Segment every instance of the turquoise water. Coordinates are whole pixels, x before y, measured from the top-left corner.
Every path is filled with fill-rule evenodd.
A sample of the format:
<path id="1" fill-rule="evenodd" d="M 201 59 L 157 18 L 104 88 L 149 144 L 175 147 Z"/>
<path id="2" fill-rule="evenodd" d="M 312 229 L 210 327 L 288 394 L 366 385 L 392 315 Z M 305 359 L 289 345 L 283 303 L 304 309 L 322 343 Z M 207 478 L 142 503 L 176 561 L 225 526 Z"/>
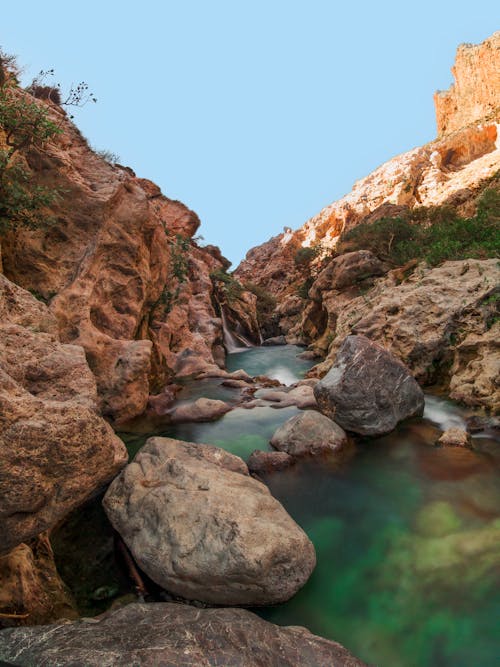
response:
<path id="1" fill-rule="evenodd" d="M 358 443 L 356 455 L 340 470 L 309 461 L 266 477 L 270 489 L 310 537 L 316 548 L 318 564 L 309 582 L 291 601 L 277 607 L 256 610 L 260 615 L 276 623 L 305 626 L 317 634 L 337 640 L 365 661 L 380 667 L 492 667 L 500 664 L 498 621 L 500 617 L 500 444 L 489 437 L 474 437 L 476 451 L 460 448 L 437 448 L 432 446 L 444 427 L 463 424 L 463 410 L 442 399 L 427 396 L 425 419 L 411 420 L 383 438 Z M 237 408 L 215 423 L 157 427 L 163 435 L 220 446 L 246 459 L 253 449 L 269 449 L 268 440 L 278 426 L 297 412 L 296 408 L 276 409 L 270 407 L 248 410 Z M 293 378 L 308 369 L 297 367 L 296 348 L 257 348 L 229 357 L 231 369 L 242 367 L 252 374 L 269 374 L 270 369 L 282 368 Z M 125 437 L 135 439 L 135 447 L 153 432 L 144 424 Z"/>
<path id="2" fill-rule="evenodd" d="M 285 345 L 283 346 L 274 346 L 249 348 L 244 351 L 227 355 L 226 366 L 229 371 L 243 369 L 252 376 L 264 375 L 288 385 L 293 383 L 304 377 L 305 373 L 312 367 L 313 363 L 309 360 L 300 359 L 296 356 L 305 350 L 293 345 Z"/>

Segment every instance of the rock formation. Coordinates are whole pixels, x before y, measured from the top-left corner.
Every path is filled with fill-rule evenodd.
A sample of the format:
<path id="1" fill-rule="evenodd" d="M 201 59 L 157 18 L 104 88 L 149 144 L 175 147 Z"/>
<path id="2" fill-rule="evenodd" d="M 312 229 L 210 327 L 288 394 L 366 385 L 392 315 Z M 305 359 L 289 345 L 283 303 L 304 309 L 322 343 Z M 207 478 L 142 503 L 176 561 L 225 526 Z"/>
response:
<path id="1" fill-rule="evenodd" d="M 362 336 L 348 336 L 339 349 L 334 365 L 321 381 L 314 388 L 314 393 L 321 411 L 346 430 L 362 435 L 377 436 L 392 431 L 400 421 L 412 416 L 422 416 L 424 408 L 424 394 L 406 367 L 395 357 L 381 346 Z"/>
<path id="2" fill-rule="evenodd" d="M 285 452 L 292 456 L 298 457 L 306 455 L 315 455 L 327 452 L 340 458 L 347 445 L 347 437 L 345 432 L 333 421 L 321 413 L 311 410 L 307 410 L 286 421 L 273 435 L 270 442 L 273 447 L 281 452 Z"/>
<path id="3" fill-rule="evenodd" d="M 5 629 L 0 638 L 0 659 L 15 664 L 34 664 L 83 665 L 90 667 L 109 665 L 128 667 L 137 663 L 144 667 L 152 667 L 158 665 L 192 667 L 223 665 L 237 665 L 241 667 L 254 667 L 258 665 L 279 665 L 283 667 L 294 667 L 301 665 L 312 667 L 363 667 L 364 663 L 358 660 L 339 644 L 316 636 L 302 627 L 280 627 L 267 622 L 246 610 L 238 609 L 201 609 L 179 604 L 160 603 L 156 604 L 133 604 L 101 616 L 99 620 L 84 619 L 75 623 L 32 628 Z"/>
<path id="4" fill-rule="evenodd" d="M 365 249 L 331 258 L 341 235 L 359 225 L 433 206 L 447 206 L 466 217 L 473 215 L 480 195 L 487 189 L 499 190 L 500 150 L 500 33 L 496 33 L 479 46 L 464 45 L 459 48 L 454 69 L 455 83 L 447 93 L 437 93 L 435 100 L 439 139 L 391 159 L 355 185 L 350 193 L 325 208 L 294 232 L 290 230 L 249 251 L 235 273 L 242 282 L 252 281 L 278 301 L 278 307 L 266 328 L 274 327 L 274 333 L 310 343 L 317 353 L 328 353 L 327 362 L 316 367 L 316 375 L 321 376 L 329 369 L 340 343 L 347 335 L 360 333 L 382 343 L 407 364 L 421 383 L 440 381 L 455 399 L 494 410 L 500 405 L 500 391 L 496 379 L 500 366 L 498 343 L 498 319 L 493 302 L 499 281 L 498 268 L 494 260 L 479 262 L 466 262 L 448 262 L 434 269 L 416 263 L 391 272 L 387 263 Z"/>
<path id="5" fill-rule="evenodd" d="M 27 156 L 32 171 L 42 183 L 63 193 L 48 213 L 54 221 L 46 230 L 12 232 L 1 242 L 4 274 L 14 282 L 33 291 L 48 303 L 57 321 L 62 342 L 81 345 L 96 378 L 102 413 L 114 421 L 124 421 L 144 411 L 149 395 L 157 392 L 175 375 L 186 375 L 223 366 L 224 353 L 220 315 L 213 304 L 214 290 L 212 275 L 228 267 L 228 263 L 215 247 L 200 248 L 192 238 L 200 223 L 197 216 L 180 202 L 167 199 L 154 183 L 137 177 L 130 169 L 110 164 L 93 152 L 85 140 L 57 105 L 50 104 L 50 113 L 62 129 L 61 135 L 40 153 L 33 151 Z M 236 312 L 244 312 L 256 336 L 255 295 L 240 290 L 231 301 Z"/>
<path id="6" fill-rule="evenodd" d="M 489 117 L 496 118 L 500 108 L 500 30 L 479 45 L 465 44 L 460 45 L 457 51 L 455 63 L 452 69 L 454 81 L 448 91 L 437 91 L 434 98 L 436 110 L 437 125 L 439 135 L 453 132 L 473 122 Z"/>
<path id="7" fill-rule="evenodd" d="M 316 563 L 314 548 L 304 533 L 264 485 L 248 476 L 248 471 L 239 458 L 210 446 L 182 442 L 167 438 L 150 438 L 135 458 L 111 484 L 104 499 L 104 507 L 111 522 L 127 544 L 138 564 L 148 576 L 169 592 L 184 598 L 216 604 L 249 605 L 275 604 L 289 599 L 308 579 Z M 235 469 L 235 465 L 245 467 L 245 475 Z"/>

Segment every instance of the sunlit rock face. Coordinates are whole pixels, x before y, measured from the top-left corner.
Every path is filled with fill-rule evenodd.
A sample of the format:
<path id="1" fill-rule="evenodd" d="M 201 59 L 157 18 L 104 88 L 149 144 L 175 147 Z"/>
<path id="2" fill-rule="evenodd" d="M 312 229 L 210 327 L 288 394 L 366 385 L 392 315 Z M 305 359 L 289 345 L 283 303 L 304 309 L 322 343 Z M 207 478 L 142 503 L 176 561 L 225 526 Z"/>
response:
<path id="1" fill-rule="evenodd" d="M 500 30 L 479 45 L 465 44 L 460 45 L 457 51 L 455 63 L 452 69 L 454 82 L 447 91 L 437 91 L 434 97 L 438 131 L 439 135 L 452 132 L 470 123 L 488 116 L 497 113 L 500 106 Z"/>
<path id="2" fill-rule="evenodd" d="M 2 240 L 2 256 L 5 275 L 14 282 L 36 293 L 47 302 L 56 319 L 62 342 L 81 345 L 96 379 L 101 412 L 116 423 L 143 412 L 150 394 L 157 393 L 173 375 L 184 375 L 217 368 L 224 363 L 220 315 L 214 307 L 212 273 L 229 265 L 216 248 L 200 248 L 193 237 L 200 223 L 197 215 L 183 204 L 165 197 L 153 182 L 135 176 L 131 169 L 110 164 L 93 152 L 84 138 L 56 105 L 50 104 L 50 113 L 62 129 L 62 134 L 41 153 L 32 152 L 27 157 L 31 168 L 43 184 L 60 192 L 61 196 L 47 213 L 52 219 L 48 229 L 28 232 L 19 230 Z M 246 303 L 242 308 L 250 319 L 255 311 L 255 300 L 243 293 Z"/>
<path id="3" fill-rule="evenodd" d="M 5 553 L 17 545 L 52 527 L 93 492 L 113 478 L 126 463 L 127 453 L 122 442 L 99 414 L 95 380 L 89 368 L 82 347 L 60 343 L 57 333 L 57 322 L 46 306 L 24 290 L 0 275 L 0 553 Z"/>
<path id="4" fill-rule="evenodd" d="M 306 280 L 309 274 L 305 266 L 297 263 L 297 253 L 302 248 L 319 244 L 324 251 L 335 248 L 341 233 L 363 222 L 372 222 L 384 216 L 395 216 L 408 209 L 447 204 L 468 216 L 473 211 L 477 195 L 489 180 L 500 168 L 500 148 L 498 124 L 500 120 L 500 69 L 499 32 L 478 47 L 459 47 L 456 69 L 457 83 L 450 93 L 455 111 L 444 111 L 448 93 L 436 95 L 436 104 L 439 133 L 445 135 L 421 147 L 417 147 L 390 160 L 356 183 L 348 194 L 324 208 L 296 231 L 287 230 L 263 244 L 250 250 L 235 273 L 241 282 L 254 282 L 277 297 L 278 333 L 297 333 L 294 329 L 300 320 L 301 312 L 308 301 Z M 313 259 L 311 266 L 313 276 L 318 259 Z"/>

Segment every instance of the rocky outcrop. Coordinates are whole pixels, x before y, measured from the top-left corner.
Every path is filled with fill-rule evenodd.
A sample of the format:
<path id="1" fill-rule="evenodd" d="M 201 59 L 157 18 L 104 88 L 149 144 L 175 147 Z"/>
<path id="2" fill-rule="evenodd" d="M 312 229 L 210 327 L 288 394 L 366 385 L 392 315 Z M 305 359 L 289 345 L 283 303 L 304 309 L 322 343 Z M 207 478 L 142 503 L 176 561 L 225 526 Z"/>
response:
<path id="1" fill-rule="evenodd" d="M 429 268 L 422 264 L 406 273 L 398 270 L 389 272 L 386 276 L 361 285 L 355 283 L 340 289 L 330 289 L 322 278 L 321 289 L 311 291 L 313 298 L 304 314 L 303 329 L 308 332 L 316 327 L 318 310 L 324 312 L 326 323 L 314 345 L 327 352 L 327 359 L 316 367 L 315 372 L 320 375 L 329 370 L 345 337 L 351 334 L 359 334 L 378 342 L 402 360 L 421 383 L 442 382 L 456 400 L 497 410 L 500 405 L 500 388 L 497 381 L 500 370 L 498 303 L 497 289 L 500 282 L 500 268 L 496 259 L 446 262 L 439 267 Z"/>
<path id="2" fill-rule="evenodd" d="M 254 667 L 258 665 L 279 665 L 285 667 L 304 665 L 311 667 L 363 667 L 363 663 L 357 659 L 338 643 L 314 635 L 304 628 L 276 626 L 243 609 L 201 609 L 173 603 L 132 604 L 94 619 L 84 619 L 75 623 L 53 625 L 40 628 L 23 628 L 5 630 L 0 635 L 0 658 L 13 664 L 34 664 L 83 665 L 87 667 L 120 666 L 139 664 L 143 667 L 152 667 L 160 664 L 166 667 L 206 667 L 220 665 L 237 665 L 241 667 Z"/>
<path id="3" fill-rule="evenodd" d="M 422 391 L 405 366 L 389 352 L 379 345 L 362 336 L 348 336 L 340 348 L 333 366 L 327 374 L 314 388 L 314 393 L 321 411 L 340 425 L 344 429 L 362 435 L 376 436 L 391 432 L 400 421 L 412 416 L 422 416 L 424 408 L 424 397 Z"/>
<path id="4" fill-rule="evenodd" d="M 2 241 L 3 268 L 7 277 L 45 300 L 56 317 L 61 341 L 82 346 L 96 378 L 101 412 L 118 423 L 144 412 L 149 394 L 154 394 L 175 375 L 187 375 L 224 365 L 221 321 L 212 301 L 214 290 L 211 274 L 227 266 L 227 261 L 211 247 L 203 250 L 192 238 L 200 223 L 197 216 L 180 202 L 167 199 L 155 184 L 135 176 L 132 170 L 108 163 L 93 152 L 59 107 L 46 101 L 39 103 L 49 105 L 51 115 L 62 129 L 61 135 L 40 153 L 33 151 L 26 158 L 40 183 L 63 193 L 48 213 L 53 223 L 43 230 L 10 232 Z M 247 320 L 255 317 L 255 296 L 242 292 Z"/>
<path id="5" fill-rule="evenodd" d="M 307 581 L 315 565 L 314 548 L 302 530 L 298 527 L 264 485 L 234 469 L 235 462 L 244 465 L 241 460 L 216 448 L 163 438 L 150 438 L 131 464 L 113 481 L 104 499 L 104 507 L 111 522 L 127 544 L 138 564 L 151 579 L 171 593 L 190 599 L 216 604 L 245 605 L 273 604 L 287 600 Z"/>
<path id="6" fill-rule="evenodd" d="M 341 457 L 348 444 L 347 436 L 343 429 L 330 419 L 322 414 L 312 410 L 307 410 L 288 420 L 276 430 L 270 441 L 271 445 L 276 449 L 296 457 L 326 453 L 333 454 L 337 457 Z"/>
<path id="7" fill-rule="evenodd" d="M 276 471 L 283 470 L 293 465 L 294 461 L 292 457 L 285 452 L 275 451 L 277 452 L 255 450 L 250 456 L 247 462 L 248 469 L 251 473 L 259 475 L 264 474 L 268 474 Z"/>
<path id="8" fill-rule="evenodd" d="M 442 433 L 437 442 L 440 445 L 446 446 L 450 446 L 471 447 L 471 439 L 469 434 L 465 430 L 453 427 L 448 429 Z"/>
<path id="9" fill-rule="evenodd" d="M 455 62 L 452 71 L 454 82 L 448 90 L 436 92 L 434 98 L 438 131 L 439 135 L 452 132 L 472 122 L 494 115 L 500 109 L 500 32 L 496 32 L 489 38 L 479 45 L 463 44 L 458 47 Z"/>
<path id="10" fill-rule="evenodd" d="M 231 406 L 223 401 L 219 400 L 204 398 L 199 398 L 197 400 L 174 407 L 168 415 L 170 423 L 201 422 L 213 421 L 218 419 L 231 410 Z"/>
<path id="11" fill-rule="evenodd" d="M 95 380 L 88 366 L 83 349 L 79 346 L 63 344 L 58 340 L 56 320 L 47 308 L 30 294 L 0 275 L 0 553 L 4 553 L 51 527 L 96 490 L 114 477 L 127 461 L 127 453 L 123 444 L 99 414 Z"/>
<path id="12" fill-rule="evenodd" d="M 460 47 L 456 68 L 457 84 L 449 96 L 438 94 L 436 98 L 439 132 L 447 131 L 446 136 L 391 159 L 366 177 L 355 183 L 351 192 L 322 210 L 296 231 L 287 230 L 258 247 L 251 249 L 234 274 L 243 282 L 253 282 L 276 298 L 279 334 L 300 333 L 301 312 L 308 301 L 307 293 L 324 264 L 329 251 L 335 248 L 341 233 L 363 222 L 372 222 L 383 216 L 395 216 L 408 209 L 447 204 L 469 214 L 478 193 L 500 168 L 500 146 L 498 131 L 500 119 L 499 83 L 500 55 L 498 33 L 478 47 Z M 312 248 L 310 261 L 304 264 L 296 260 L 305 248 Z M 319 329 L 324 328 L 325 323 L 318 311 Z M 316 332 L 310 331 L 305 334 L 317 338 Z"/>
<path id="13" fill-rule="evenodd" d="M 61 618 L 73 619 L 78 617 L 75 606 L 67 589 L 59 577 L 55 565 L 52 551 L 47 534 L 42 534 L 27 544 L 21 544 L 14 548 L 8 555 L 0 556 L 0 627 L 12 625 L 36 625 L 49 623 Z"/>

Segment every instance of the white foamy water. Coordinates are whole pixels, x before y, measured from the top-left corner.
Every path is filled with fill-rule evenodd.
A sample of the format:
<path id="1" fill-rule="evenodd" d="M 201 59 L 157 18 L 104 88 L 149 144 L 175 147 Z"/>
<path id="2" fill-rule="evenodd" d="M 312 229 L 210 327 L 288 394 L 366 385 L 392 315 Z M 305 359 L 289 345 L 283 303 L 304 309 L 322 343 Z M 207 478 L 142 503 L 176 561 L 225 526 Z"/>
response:
<path id="1" fill-rule="evenodd" d="M 299 380 L 299 377 L 295 374 L 287 367 L 278 365 L 279 366 L 271 367 L 266 374 L 269 378 L 278 380 L 281 383 L 285 385 L 289 385 L 293 384 Z"/>
<path id="2" fill-rule="evenodd" d="M 444 399 L 433 396 L 425 395 L 425 401 L 424 418 L 438 425 L 443 431 L 452 427 L 459 428 L 466 430 L 466 423 L 460 413 L 459 408 L 450 403 Z"/>

